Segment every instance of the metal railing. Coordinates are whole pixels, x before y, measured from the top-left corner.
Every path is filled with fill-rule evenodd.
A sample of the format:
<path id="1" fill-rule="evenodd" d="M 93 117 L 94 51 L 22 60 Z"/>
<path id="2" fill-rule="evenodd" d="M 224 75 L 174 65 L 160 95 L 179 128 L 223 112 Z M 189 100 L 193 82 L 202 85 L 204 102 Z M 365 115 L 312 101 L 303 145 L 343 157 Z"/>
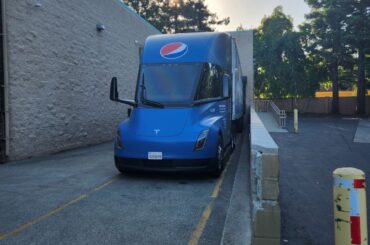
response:
<path id="1" fill-rule="evenodd" d="M 284 110 L 280 110 L 273 101 L 269 100 L 268 103 L 268 111 L 271 111 L 273 116 L 277 122 L 279 126 L 279 127 L 284 128 L 286 127 L 286 117 L 287 119 L 286 111 Z"/>

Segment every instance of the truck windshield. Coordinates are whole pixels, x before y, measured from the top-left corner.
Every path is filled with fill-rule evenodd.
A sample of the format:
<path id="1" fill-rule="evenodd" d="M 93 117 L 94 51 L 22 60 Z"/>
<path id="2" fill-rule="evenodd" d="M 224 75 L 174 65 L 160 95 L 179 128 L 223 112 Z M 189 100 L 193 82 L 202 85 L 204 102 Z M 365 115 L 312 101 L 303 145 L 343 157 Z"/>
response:
<path id="1" fill-rule="evenodd" d="M 137 94 L 138 101 L 140 101 L 142 97 L 149 101 L 156 102 L 166 106 L 177 106 L 188 105 L 192 103 L 203 65 L 202 63 L 168 63 L 166 64 L 148 64 L 142 65 Z"/>

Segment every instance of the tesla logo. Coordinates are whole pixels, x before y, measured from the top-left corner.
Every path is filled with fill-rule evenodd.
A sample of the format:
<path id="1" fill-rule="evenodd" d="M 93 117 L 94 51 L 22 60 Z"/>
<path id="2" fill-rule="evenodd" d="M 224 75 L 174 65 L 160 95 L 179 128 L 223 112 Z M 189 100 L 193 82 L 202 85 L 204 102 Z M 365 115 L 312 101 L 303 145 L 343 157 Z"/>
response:
<path id="1" fill-rule="evenodd" d="M 156 134 L 157 136 L 160 131 L 160 129 L 154 129 L 154 131 Z"/>

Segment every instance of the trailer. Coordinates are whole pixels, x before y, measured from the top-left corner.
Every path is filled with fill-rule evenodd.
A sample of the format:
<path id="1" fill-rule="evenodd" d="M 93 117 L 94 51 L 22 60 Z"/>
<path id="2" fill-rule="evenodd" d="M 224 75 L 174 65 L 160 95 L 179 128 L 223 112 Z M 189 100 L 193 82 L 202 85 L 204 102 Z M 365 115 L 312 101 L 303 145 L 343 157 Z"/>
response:
<path id="1" fill-rule="evenodd" d="M 245 84 L 246 78 L 242 76 L 236 43 L 228 33 L 187 33 L 185 34 L 153 35 L 148 37 L 145 42 L 140 63 L 134 100 L 120 99 L 118 94 L 117 83 L 117 78 L 113 77 L 111 82 L 110 99 L 114 101 L 130 105 L 129 117 L 119 124 L 114 149 L 116 167 L 119 171 L 136 170 L 184 171 L 193 170 L 208 170 L 213 176 L 219 176 L 223 171 L 226 155 L 230 153 L 234 146 L 235 131 L 242 131 L 245 111 Z"/>

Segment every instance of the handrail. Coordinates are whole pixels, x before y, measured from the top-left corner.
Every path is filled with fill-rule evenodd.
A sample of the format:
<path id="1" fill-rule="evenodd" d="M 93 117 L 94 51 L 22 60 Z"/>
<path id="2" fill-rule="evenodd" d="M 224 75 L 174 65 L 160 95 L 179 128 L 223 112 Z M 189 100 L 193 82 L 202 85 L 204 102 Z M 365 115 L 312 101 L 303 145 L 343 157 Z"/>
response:
<path id="1" fill-rule="evenodd" d="M 269 100 L 268 103 L 268 110 L 272 112 L 273 115 L 279 126 L 279 127 L 284 128 L 286 127 L 286 120 L 287 116 L 286 115 L 286 111 L 284 110 L 280 110 L 275 103 L 271 100 Z"/>

